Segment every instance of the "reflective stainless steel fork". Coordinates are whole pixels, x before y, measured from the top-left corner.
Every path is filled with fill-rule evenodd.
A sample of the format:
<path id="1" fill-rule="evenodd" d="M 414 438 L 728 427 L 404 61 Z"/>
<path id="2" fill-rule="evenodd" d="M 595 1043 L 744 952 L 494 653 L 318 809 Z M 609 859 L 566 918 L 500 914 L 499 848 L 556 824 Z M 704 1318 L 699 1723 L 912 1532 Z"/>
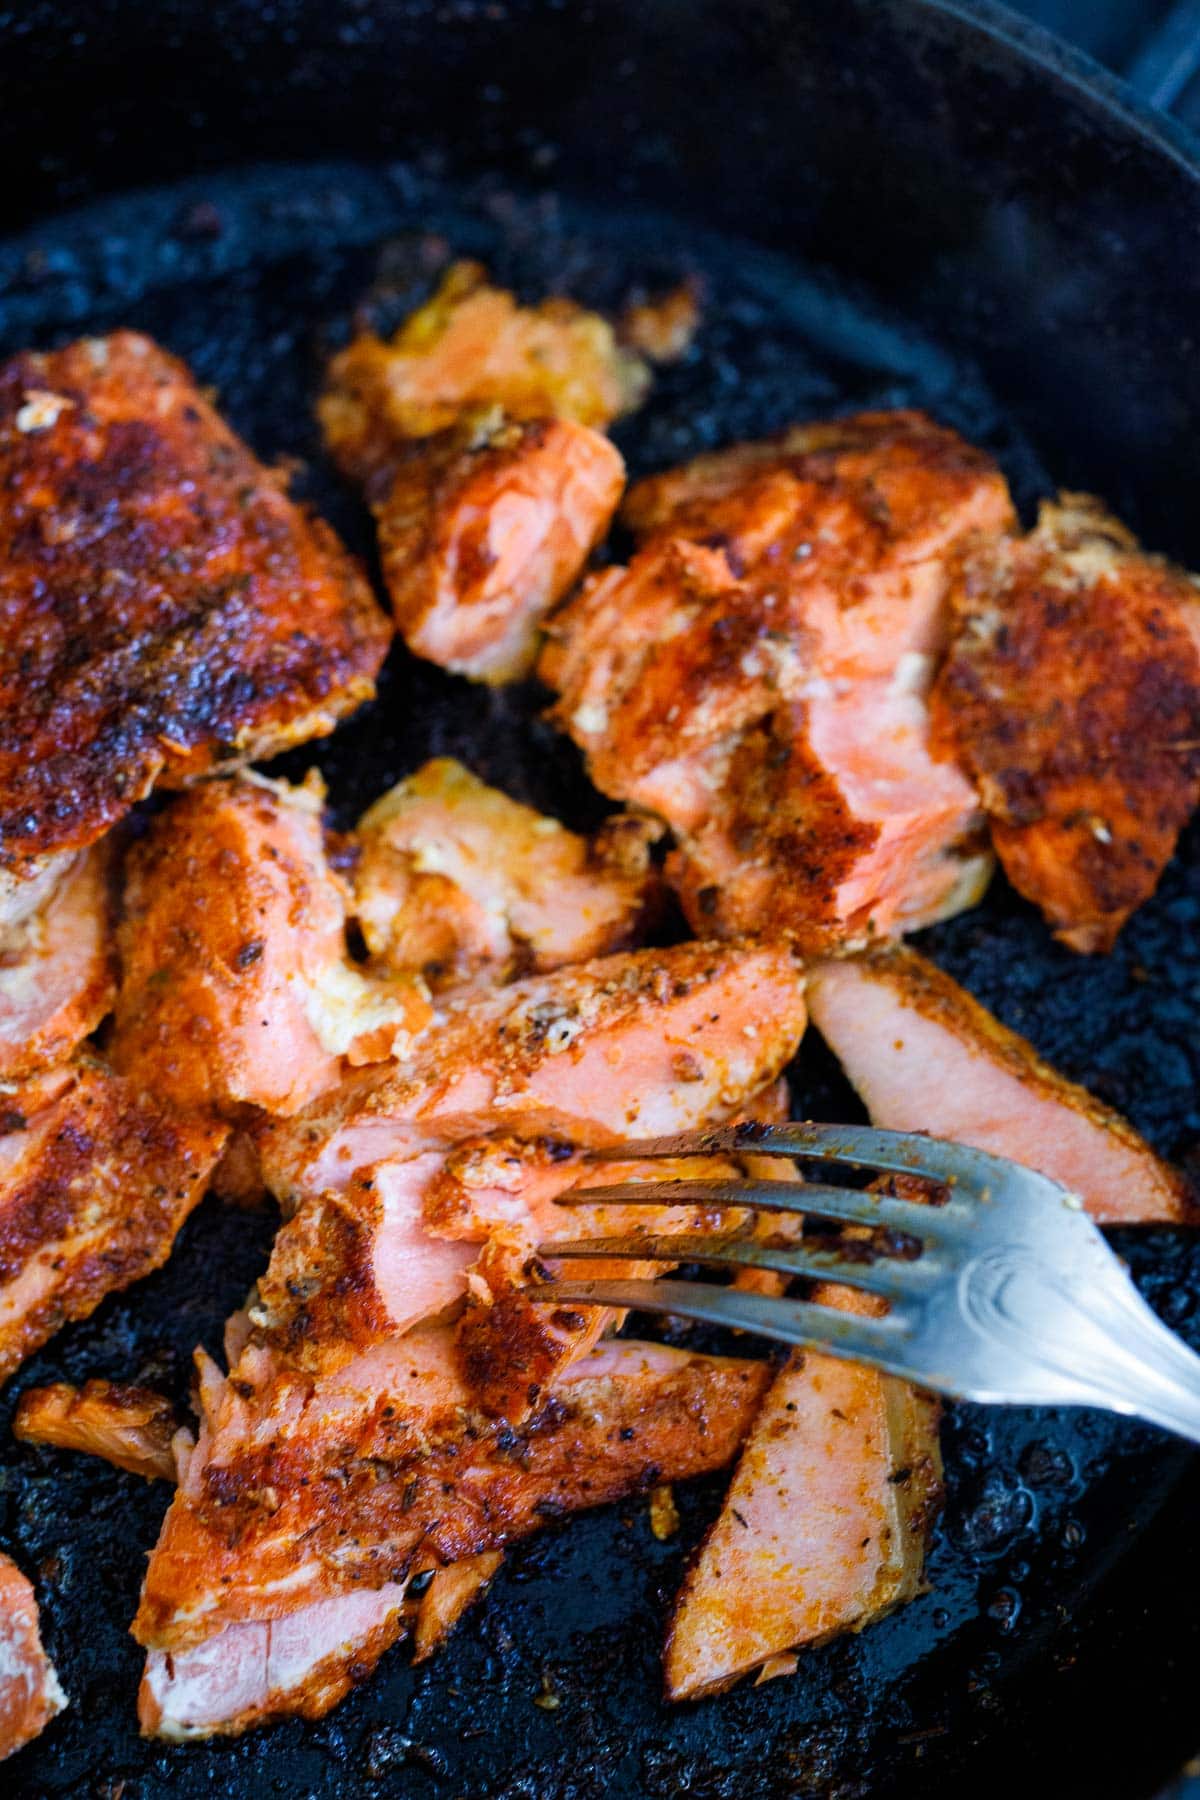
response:
<path id="1" fill-rule="evenodd" d="M 646 1181 L 572 1189 L 559 1204 L 710 1204 L 807 1215 L 873 1228 L 920 1244 L 915 1257 L 881 1252 L 861 1261 L 862 1242 L 835 1249 L 780 1247 L 743 1235 L 673 1234 L 556 1240 L 538 1246 L 543 1259 L 609 1257 L 759 1268 L 826 1280 L 882 1296 L 890 1305 L 885 1316 L 866 1317 L 817 1303 L 680 1280 L 556 1280 L 528 1292 L 536 1300 L 594 1304 L 691 1317 L 875 1366 L 947 1395 L 991 1403 L 1088 1405 L 1136 1416 L 1200 1443 L 1200 1358 L 1158 1320 L 1086 1214 L 1079 1195 L 1006 1159 L 942 1140 L 870 1128 L 802 1123 L 782 1126 L 743 1126 L 627 1144 L 590 1154 L 595 1162 L 753 1153 L 926 1178 L 950 1190 L 943 1205 L 812 1182 L 739 1179 Z"/>

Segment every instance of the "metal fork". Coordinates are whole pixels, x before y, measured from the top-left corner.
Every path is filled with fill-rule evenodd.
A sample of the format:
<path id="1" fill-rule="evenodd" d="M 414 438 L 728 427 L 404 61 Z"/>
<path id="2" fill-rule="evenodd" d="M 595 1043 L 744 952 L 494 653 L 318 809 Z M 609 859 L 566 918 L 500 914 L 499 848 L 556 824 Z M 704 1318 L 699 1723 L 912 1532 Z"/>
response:
<path id="1" fill-rule="evenodd" d="M 1081 1199 L 1054 1181 L 1002 1158 L 943 1140 L 864 1127 L 800 1123 L 781 1126 L 744 1125 L 591 1151 L 593 1162 L 754 1153 L 922 1177 L 950 1190 L 942 1205 L 817 1183 L 745 1179 L 642 1181 L 569 1190 L 559 1205 L 696 1203 L 811 1215 L 916 1239 L 921 1251 L 910 1261 L 886 1252 L 863 1261 L 836 1250 L 775 1246 L 750 1237 L 706 1234 L 637 1235 L 548 1242 L 538 1246 L 542 1259 L 617 1257 L 772 1270 L 864 1290 L 891 1303 L 886 1315 L 866 1317 L 817 1303 L 680 1280 L 558 1280 L 527 1290 L 533 1300 L 592 1304 L 677 1315 L 730 1327 L 879 1368 L 950 1396 L 991 1403 L 1087 1405 L 1136 1416 L 1200 1443 L 1200 1358 L 1156 1318 L 1083 1208 Z"/>

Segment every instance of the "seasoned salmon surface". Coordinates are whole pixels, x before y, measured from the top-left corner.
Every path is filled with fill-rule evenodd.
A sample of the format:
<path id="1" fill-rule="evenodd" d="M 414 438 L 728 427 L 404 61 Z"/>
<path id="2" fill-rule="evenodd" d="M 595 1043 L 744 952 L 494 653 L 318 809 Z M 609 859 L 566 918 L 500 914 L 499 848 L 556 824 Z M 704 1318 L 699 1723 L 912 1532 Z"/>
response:
<path id="1" fill-rule="evenodd" d="M 561 298 L 523 308 L 511 294 L 489 286 L 477 265 L 455 264 L 431 301 L 408 320 L 389 343 L 366 333 L 333 359 L 319 410 L 327 445 L 344 472 L 362 484 L 377 521 L 383 571 L 400 631 L 416 654 L 475 679 L 496 683 L 517 678 L 532 666 L 541 618 L 571 585 L 608 526 L 624 486 L 624 463 L 602 428 L 639 401 L 647 379 L 644 364 L 618 346 L 609 323 Z"/>
<path id="2" fill-rule="evenodd" d="M 279 1366 L 249 1342 L 226 1382 L 214 1370 L 202 1379 L 203 1428 L 148 1569 L 134 1634 L 149 1648 L 179 1654 L 233 1625 L 282 1618 L 331 1595 L 403 1581 L 418 1557 L 451 1562 L 499 1547 L 555 1516 L 626 1495 L 648 1479 L 673 1479 L 719 1467 L 732 1457 L 770 1378 L 768 1365 L 739 1359 L 701 1357 L 663 1346 L 613 1339 L 567 1371 L 551 1400 L 521 1428 L 482 1420 L 457 1372 L 450 1331 L 426 1328 L 378 1347 L 322 1381 Z"/>
<path id="3" fill-rule="evenodd" d="M 0 1081 L 23 1080 L 66 1059 L 110 1010 L 115 990 L 112 933 L 114 922 L 110 846 L 102 843 L 69 858 L 61 873 L 56 870 L 44 901 L 17 923 L 0 928 Z"/>
<path id="4" fill-rule="evenodd" d="M 33 1739 L 68 1703 L 41 1642 L 37 1601 L 32 1586 L 9 1557 L 0 1554 L 0 1761 Z"/>
<path id="5" fill-rule="evenodd" d="M 79 1389 L 64 1383 L 26 1389 L 21 1396 L 13 1422 L 13 1433 L 19 1440 L 94 1454 L 130 1473 L 175 1483 L 177 1471 L 174 1442 L 181 1425 L 171 1402 L 152 1390 L 92 1378 Z"/>
<path id="6" fill-rule="evenodd" d="M 421 981 L 370 977 L 349 961 L 346 943 L 348 893 L 326 859 L 321 816 L 323 792 L 318 781 L 299 787 L 247 775 L 200 783 L 161 813 L 127 859 L 123 917 L 119 933 L 121 975 L 110 1054 L 117 1068 L 179 1106 L 231 1110 L 251 1103 L 282 1115 L 296 1110 L 338 1080 L 345 1064 L 363 1064 L 404 1049 L 432 1017 Z"/>
<path id="7" fill-rule="evenodd" d="M 165 1262 L 181 1224 L 201 1197 L 225 1137 L 225 1127 L 172 1111 L 94 1059 L 81 1056 L 70 1064 L 5 1092 L 0 1113 L 0 1381 L 67 1321 L 88 1316 L 108 1293 L 128 1285 Z"/>
<path id="8" fill-rule="evenodd" d="M 864 1101 L 875 1125 L 906 1131 L 922 1131 L 1003 1156 L 1040 1171 L 1078 1194 L 1097 1223 L 1192 1222 L 1195 1214 L 1183 1178 L 1161 1161 L 1124 1119 L 1042 1061 L 1026 1041 L 1005 1027 L 952 979 L 913 951 L 895 950 L 819 964 L 811 970 L 809 990 L 812 1018 Z"/>
<path id="9" fill-rule="evenodd" d="M 280 478 L 262 465 L 221 419 L 182 364 L 136 332 L 121 332 L 47 353 L 22 353 L 0 368 L 0 531 L 4 628 L 0 636 L 0 866 L 14 878 L 29 878 L 46 856 L 86 847 L 119 819 L 159 780 L 177 784 L 220 763 L 267 754 L 331 730 L 338 719 L 370 696 L 391 635 L 357 566 L 328 527 L 290 502 Z"/>
<path id="10" fill-rule="evenodd" d="M 433 987 L 444 987 L 486 972 L 498 980 L 575 962 L 630 946 L 657 905 L 658 881 L 648 858 L 654 831 L 649 822 L 629 816 L 614 817 L 589 840 L 489 786 L 451 758 L 430 761 L 375 802 L 358 823 L 356 837 L 361 850 L 353 875 L 354 911 L 371 956 L 392 968 L 418 970 Z"/>
<path id="11" fill-rule="evenodd" d="M 628 566 L 595 574 L 553 619 L 539 672 L 560 695 L 553 716 L 583 749 L 598 787 L 666 819 L 678 842 L 666 870 L 696 931 L 788 931 L 810 947 L 896 934 L 950 915 L 977 898 L 989 874 L 978 805 L 968 780 L 931 756 L 927 696 L 948 626 L 947 597 L 955 561 L 972 537 L 1008 529 L 1013 515 L 1004 480 L 986 457 L 919 414 L 894 412 L 798 428 L 773 442 L 736 447 L 635 487 L 624 514 L 643 544 Z"/>
<path id="12" fill-rule="evenodd" d="M 1183 826 L 1200 800 L 1200 597 L 1194 577 L 1141 550 L 1133 535 L 1087 495 L 1065 494 L 1042 505 L 1037 529 L 1022 539 L 1000 538 L 969 557 L 953 593 L 957 636 L 932 698 L 936 745 L 961 759 L 983 796 L 997 853 L 1013 885 L 1042 910 L 1060 940 L 1081 951 L 1108 951 L 1127 917 L 1152 894 Z"/>

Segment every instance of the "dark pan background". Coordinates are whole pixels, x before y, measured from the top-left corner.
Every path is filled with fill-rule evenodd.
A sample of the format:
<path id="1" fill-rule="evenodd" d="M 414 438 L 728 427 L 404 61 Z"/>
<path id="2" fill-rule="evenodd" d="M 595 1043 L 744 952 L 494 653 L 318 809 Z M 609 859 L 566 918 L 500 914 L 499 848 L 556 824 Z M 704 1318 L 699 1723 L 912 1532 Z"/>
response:
<path id="1" fill-rule="evenodd" d="M 134 323 L 188 359 L 261 454 L 302 458 L 295 483 L 369 555 L 365 518 L 322 461 L 310 410 L 323 359 L 361 304 L 384 326 L 420 296 L 444 247 L 476 254 L 529 295 L 560 288 L 598 306 L 697 272 L 709 293 L 701 341 L 618 435 L 635 474 L 799 417 L 865 405 L 922 404 L 997 454 L 1026 513 L 1055 478 L 1103 490 L 1158 547 L 1197 556 L 1195 394 L 1183 340 L 1197 300 L 1167 224 L 1200 214 L 1180 144 L 1094 106 L 1073 65 L 1016 62 L 1004 35 L 969 45 L 951 7 L 886 2 L 872 7 L 707 7 L 680 9 L 583 8 L 564 38 L 549 7 L 313 9 L 168 6 L 132 25 L 119 5 L 62 36 L 56 58 L 0 17 L 6 85 L 21 68 L 20 116 L 57 149 L 11 200 L 13 235 L 0 249 L 0 348 Z M 140 1658 L 125 1630 L 167 1494 L 88 1460 L 14 1446 L 5 1427 L 24 1385 L 98 1373 L 186 1390 L 191 1347 L 209 1344 L 264 1262 L 274 1220 L 206 1203 L 164 1272 L 57 1338 L 0 1396 L 0 1541 L 34 1577 L 71 1709 L 0 1776 L 5 1796 L 391 1795 L 653 1800 L 988 1793 L 1017 1777 L 1027 1793 L 1147 1794 L 1192 1745 L 1199 1484 L 1191 1455 L 1156 1432 L 1085 1414 L 951 1409 L 944 1433 L 949 1495 L 923 1598 L 871 1631 L 805 1655 L 796 1678 L 674 1711 L 658 1701 L 658 1640 L 683 1561 L 719 1502 L 720 1480 L 681 1491 L 682 1533 L 657 1544 L 641 1500 L 575 1520 L 513 1551 L 490 1596 L 431 1667 L 413 1673 L 403 1646 L 329 1720 L 181 1749 L 140 1743 L 132 1714 Z M 1189 1164 L 1198 1153 L 1200 842 L 1194 834 L 1109 960 L 1073 958 L 1000 883 L 977 912 L 929 934 L 925 948 L 1060 1066 L 1129 1114 L 1160 1150 Z M 326 747 L 288 759 L 289 772 L 320 762 L 342 821 L 430 753 L 459 754 L 486 777 L 580 825 L 603 812 L 571 749 L 542 725 L 534 688 L 490 696 L 396 654 L 376 702 Z M 1123 1232 L 1117 1241 L 1155 1306 L 1199 1344 L 1200 1242 L 1166 1232 Z M 794 1070 L 798 1111 L 858 1117 L 856 1104 L 814 1038 Z M 159 57 L 175 85 L 141 81 L 143 159 L 127 161 L 136 83 Z M 538 94 L 545 131 L 534 131 L 523 51 L 558 57 Z M 601 100 L 617 83 L 629 143 L 621 159 Z M 103 123 L 88 161 L 78 106 Z M 449 143 L 444 128 L 451 73 L 462 83 Z M 417 129 L 424 155 L 399 157 L 403 132 Z M 17 152 L 16 124 L 0 117 L 0 147 Z M 740 135 L 717 155 L 740 95 Z M 784 121 L 806 148 L 781 153 Z"/>

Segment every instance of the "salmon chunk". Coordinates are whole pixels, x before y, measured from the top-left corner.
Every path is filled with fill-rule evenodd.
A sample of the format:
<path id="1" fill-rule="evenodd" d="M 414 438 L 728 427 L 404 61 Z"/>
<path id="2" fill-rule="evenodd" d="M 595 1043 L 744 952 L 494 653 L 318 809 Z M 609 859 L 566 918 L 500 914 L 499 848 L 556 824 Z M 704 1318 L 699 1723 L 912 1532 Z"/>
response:
<path id="1" fill-rule="evenodd" d="M 370 334 L 359 337 L 332 362 L 319 410 L 327 445 L 344 472 L 362 484 L 377 521 L 383 570 L 401 634 L 417 654 L 474 679 L 499 683 L 529 672 L 541 618 L 572 584 L 611 520 L 625 483 L 622 459 L 602 430 L 614 417 L 638 403 L 648 378 L 643 364 L 618 346 L 608 322 L 560 298 L 523 308 L 510 293 L 491 287 L 476 264 L 455 264 L 432 299 L 387 343 Z"/>
<path id="2" fill-rule="evenodd" d="M 657 879 L 648 860 L 655 829 L 646 821 L 618 815 L 588 840 L 484 783 L 454 760 L 438 758 L 389 791 L 362 816 L 355 833 L 361 851 L 354 873 L 354 910 L 371 956 L 393 970 L 416 969 L 436 988 L 486 973 L 498 980 L 576 962 L 630 946 L 657 901 Z"/>
<path id="3" fill-rule="evenodd" d="M 637 485 L 624 514 L 643 544 L 629 565 L 595 574 L 554 618 L 539 672 L 559 696 L 553 717 L 581 745 L 600 790 L 663 817 L 677 840 L 666 870 L 694 930 L 787 932 L 811 948 L 902 933 L 959 911 L 978 897 L 990 871 L 975 792 L 956 768 L 931 756 L 927 695 L 948 628 L 948 593 L 956 560 L 975 535 L 1006 530 L 1013 515 L 1003 479 L 987 458 L 918 414 L 897 412 L 799 428 L 771 443 L 741 446 Z"/>
<path id="4" fill-rule="evenodd" d="M 8 1556 L 0 1555 L 0 1761 L 39 1735 L 46 1725 L 68 1704 L 53 1667 L 41 1644 L 37 1600 L 31 1585 Z"/>
<path id="5" fill-rule="evenodd" d="M 0 643 L 0 866 L 11 886 L 35 878 L 47 858 L 86 848 L 114 824 L 157 782 L 178 783 L 221 764 L 264 756 L 332 730 L 338 719 L 370 697 L 392 633 L 359 568 L 328 527 L 290 502 L 281 476 L 265 468 L 224 423 L 183 364 L 137 333 L 119 332 L 42 354 L 20 353 L 0 369 L 0 559 L 5 569 L 5 611 Z"/>
<path id="6" fill-rule="evenodd" d="M 488 1551 L 434 1571 L 432 1582 L 420 1599 L 413 1631 L 413 1665 L 425 1661 L 440 1649 L 464 1614 L 486 1591 L 503 1561 L 503 1551 Z"/>
<path id="7" fill-rule="evenodd" d="M 13 1433 L 19 1440 L 94 1454 L 130 1473 L 175 1483 L 177 1471 L 174 1441 L 182 1426 L 170 1401 L 152 1390 L 92 1378 L 79 1389 L 64 1383 L 27 1389 L 21 1396 L 13 1423 Z"/>
<path id="8" fill-rule="evenodd" d="M 741 1676 L 792 1649 L 815 1645 L 842 1631 L 860 1629 L 919 1591 L 928 1537 L 941 1494 L 936 1403 L 898 1379 L 831 1357 L 795 1352 L 769 1388 L 734 1476 L 726 1504 L 685 1578 L 668 1631 L 664 1662 L 666 1693 L 671 1700 L 693 1699 L 720 1691 Z M 838 1289 L 841 1304 L 857 1307 L 866 1297 Z"/>
<path id="9" fill-rule="evenodd" d="M 1141 550 L 1133 535 L 1087 495 L 1063 494 L 1057 503 L 1043 503 L 1036 530 L 1023 539 L 1001 539 L 978 550 L 966 563 L 954 595 L 957 635 L 932 697 L 936 745 L 960 758 L 982 793 L 998 855 L 1013 885 L 1040 908 L 1060 940 L 1080 952 L 1108 951 L 1126 919 L 1152 894 L 1180 833 L 1200 799 L 1200 598 L 1194 577 Z"/>
<path id="10" fill-rule="evenodd" d="M 318 782 L 299 787 L 246 776 L 203 783 L 162 813 L 128 859 L 119 941 L 121 976 L 110 1052 L 116 1067 L 180 1106 L 230 1110 L 251 1103 L 281 1114 L 296 1110 L 339 1079 L 343 1066 L 386 1057 L 413 1041 L 431 1017 L 423 985 L 412 978 L 373 979 L 350 962 L 346 949 L 347 891 L 326 860 L 321 819 L 323 792 Z"/>
<path id="11" fill-rule="evenodd" d="M 863 1099 L 875 1125 L 943 1137 L 1012 1159 L 1057 1181 L 1080 1196 L 1092 1218 L 1101 1224 L 1191 1221 L 1194 1212 L 1183 1179 L 1158 1158 L 1125 1120 L 1043 1062 L 1026 1041 L 1005 1027 L 955 982 L 915 952 L 898 950 L 818 965 L 811 971 L 809 992 L 813 1020 Z"/>
<path id="12" fill-rule="evenodd" d="M 345 1185 L 356 1168 L 498 1132 L 526 1139 L 549 1137 L 580 1145 L 612 1144 L 623 1138 L 681 1131 L 732 1114 L 779 1073 L 798 1045 L 805 1024 L 804 973 L 787 946 L 733 942 L 691 943 L 606 957 L 515 983 L 483 998 L 472 992 L 459 1003 L 447 995 L 443 1022 L 418 1042 L 408 1061 L 357 1073 L 292 1119 L 263 1121 L 258 1132 L 267 1184 L 284 1202 Z"/>
<path id="13" fill-rule="evenodd" d="M 0 931 L 0 1081 L 22 1080 L 65 1060 L 110 1010 L 115 989 L 111 939 L 113 916 L 109 849 L 103 843 L 68 858 L 66 869 L 54 876 L 44 901 L 20 921 Z"/>
<path id="14" fill-rule="evenodd" d="M 95 1059 L 84 1057 L 4 1094 L 0 1120 L 0 1381 L 67 1321 L 88 1316 L 108 1293 L 127 1286 L 164 1263 L 183 1220 L 200 1200 L 225 1138 L 225 1127 L 173 1112 Z"/>
<path id="15" fill-rule="evenodd" d="M 253 1345 L 245 1350 L 228 1383 L 211 1376 L 202 1387 L 205 1425 L 148 1567 L 134 1635 L 149 1648 L 178 1656 L 233 1626 L 283 1619 L 323 1599 L 405 1581 L 417 1557 L 450 1563 L 497 1548 L 554 1517 L 629 1494 L 650 1479 L 674 1480 L 723 1466 L 733 1456 L 769 1380 L 768 1365 L 735 1358 L 709 1358 L 661 1346 L 614 1339 L 568 1370 L 553 1399 L 524 1427 L 479 1424 L 455 1367 L 451 1334 L 439 1327 L 395 1340 L 339 1370 L 329 1381 L 300 1386 L 277 1368 L 266 1376 Z"/>

